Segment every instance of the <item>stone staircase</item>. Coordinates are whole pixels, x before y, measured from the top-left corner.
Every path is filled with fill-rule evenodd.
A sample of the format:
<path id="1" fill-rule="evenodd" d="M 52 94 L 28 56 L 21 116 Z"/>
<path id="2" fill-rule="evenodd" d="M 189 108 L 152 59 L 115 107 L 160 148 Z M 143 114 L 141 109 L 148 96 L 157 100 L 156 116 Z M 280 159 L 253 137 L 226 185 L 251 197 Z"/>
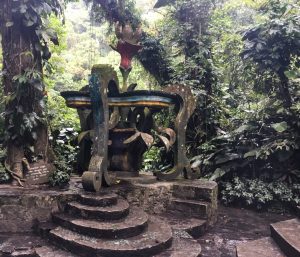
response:
<path id="1" fill-rule="evenodd" d="M 128 257 L 143 256 L 168 257 L 176 257 L 183 256 L 187 254 L 191 257 L 196 257 L 201 256 L 201 246 L 194 238 L 203 235 L 207 228 L 207 221 L 202 219 L 192 218 L 182 215 L 167 214 L 163 215 L 149 215 L 140 208 L 135 206 L 130 207 L 127 201 L 119 197 L 113 193 L 99 195 L 91 194 L 80 195 L 77 201 L 70 202 L 65 207 L 64 212 L 52 214 L 53 224 L 49 223 L 39 225 L 39 233 L 47 237 L 52 244 L 65 250 L 67 254 L 74 254 L 74 256 L 113 257 L 124 256 Z M 36 253 L 41 252 L 41 248 Z M 44 252 L 48 250 L 45 247 Z"/>
<path id="2" fill-rule="evenodd" d="M 157 215 L 149 215 L 139 207 L 130 207 L 127 201 L 119 197 L 113 193 L 99 195 L 89 194 L 80 195 L 77 201 L 71 202 L 66 205 L 64 213 L 59 213 L 53 214 L 53 221 L 58 227 L 49 231 L 49 236 L 50 241 L 79 256 L 95 256 L 108 257 L 128 256 L 132 257 L 136 256 L 177 257 L 187 255 L 190 257 L 196 257 L 201 256 L 201 245 L 193 238 L 198 238 L 204 234 L 209 226 L 215 223 L 217 215 L 217 186 L 215 182 L 195 181 L 178 181 L 172 185 L 172 195 L 165 213 Z"/>
<path id="3" fill-rule="evenodd" d="M 172 243 L 172 230 L 168 224 L 155 217 L 149 216 L 143 211 L 137 208 L 129 208 L 128 202 L 119 198 L 114 194 L 96 196 L 92 194 L 86 194 L 80 196 L 78 201 L 68 203 L 64 213 L 53 214 L 53 222 L 59 226 L 49 231 L 49 237 L 50 241 L 79 256 L 99 256 L 103 257 L 110 256 L 153 256 L 162 252 L 170 247 Z"/>
<path id="4" fill-rule="evenodd" d="M 201 246 L 195 239 L 203 235 L 209 227 L 216 221 L 217 201 L 217 186 L 215 182 L 196 181 L 178 181 L 172 183 L 162 190 L 160 184 L 135 186 L 139 192 L 144 192 L 140 199 L 149 199 L 147 214 L 144 210 L 144 205 L 137 202 L 128 203 L 121 195 L 125 197 L 118 188 L 114 190 L 104 190 L 101 194 L 87 193 L 82 193 L 72 200 L 63 205 L 62 211 L 53 213 L 51 222 L 43 222 L 38 224 L 36 231 L 44 241 L 35 245 L 29 245 L 23 248 L 19 247 L 8 251 L 2 257 L 74 257 L 78 256 L 89 257 L 141 257 L 145 256 L 162 257 L 179 257 L 187 255 L 191 257 L 201 257 Z M 165 195 L 170 197 L 165 201 L 166 210 L 155 214 L 149 210 L 155 197 L 162 192 L 167 188 L 171 190 Z M 136 193 L 134 199 L 138 199 Z"/>
<path id="5" fill-rule="evenodd" d="M 237 247 L 237 256 L 240 257 L 296 257 L 300 257 L 300 207 L 298 207 L 298 218 L 293 219 L 275 223 L 270 225 L 271 237 L 264 238 L 245 243 L 239 244 Z"/>
<path id="6" fill-rule="evenodd" d="M 206 222 L 206 225 L 209 226 L 213 225 L 217 219 L 217 206 L 218 188 L 216 182 L 204 181 L 181 181 L 174 184 L 173 187 L 172 197 L 168 208 L 172 213 L 179 214 L 184 214 L 185 217 L 201 219 Z"/>

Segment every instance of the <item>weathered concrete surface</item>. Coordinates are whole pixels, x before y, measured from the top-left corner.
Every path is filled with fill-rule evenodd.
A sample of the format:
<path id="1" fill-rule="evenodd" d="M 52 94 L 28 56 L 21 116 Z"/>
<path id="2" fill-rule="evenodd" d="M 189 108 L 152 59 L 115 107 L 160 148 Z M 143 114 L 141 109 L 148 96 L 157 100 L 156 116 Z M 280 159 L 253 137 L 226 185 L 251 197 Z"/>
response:
<path id="1" fill-rule="evenodd" d="M 94 194 L 94 201 L 91 200 L 91 194 L 88 201 L 82 203 L 82 197 L 78 197 L 78 200 L 67 204 L 63 213 L 53 215 L 53 221 L 58 227 L 50 230 L 48 234 L 49 240 L 58 246 L 68 250 L 79 256 L 111 257 L 136 256 L 136 257 L 145 256 L 152 256 L 162 252 L 170 247 L 172 243 L 172 230 L 168 223 L 163 221 L 158 217 L 150 217 L 144 212 L 142 208 L 135 207 L 131 207 L 129 212 L 129 203 L 125 200 L 118 197 L 117 202 L 107 205 L 107 199 L 113 199 L 114 196 L 102 194 Z M 97 207 L 96 202 L 99 204 Z"/>
<path id="2" fill-rule="evenodd" d="M 10 234 L 0 234 L 0 256 L 2 257 L 10 256 L 13 254 L 17 256 L 20 252 L 24 252 L 25 251 L 29 253 L 34 253 L 34 249 L 43 246 L 46 242 L 39 237 L 38 236 L 34 236 L 30 234 L 16 234 L 18 235 Z"/>
<path id="3" fill-rule="evenodd" d="M 37 236 L 30 234 L 20 234 L 6 235 L 2 234 L 0 237 L 0 257 L 59 257 L 77 257 L 70 253 L 49 245 L 49 242 L 46 241 Z"/>
<path id="4" fill-rule="evenodd" d="M 136 183 L 132 184 L 131 183 L 121 184 L 117 189 L 117 193 L 126 198 L 131 205 L 138 206 L 144 209 L 147 213 L 152 214 L 160 214 L 166 212 L 168 206 L 170 202 L 172 195 L 172 183 L 168 182 L 155 182 L 157 183 L 149 184 Z"/>
<path id="5" fill-rule="evenodd" d="M 265 237 L 265 238 L 260 239 L 245 243 L 238 244 L 237 247 L 237 257 L 286 257 L 281 251 L 280 249 L 273 240 L 269 237 Z"/>
<path id="6" fill-rule="evenodd" d="M 300 221 L 297 217 L 296 219 L 292 219 L 275 223 L 270 225 L 271 233 L 271 235 L 273 239 L 281 249 L 287 256 L 300 256 Z"/>
<path id="7" fill-rule="evenodd" d="M 216 183 L 216 182 L 204 180 L 183 180 L 179 182 L 175 182 L 173 188 L 173 196 L 181 199 L 194 200 L 213 202 L 217 202 L 218 192 L 218 187 Z"/>
<path id="8" fill-rule="evenodd" d="M 43 222 L 51 219 L 51 212 L 54 212 L 62 208 L 67 201 L 71 201 L 77 198 L 79 194 L 84 194 L 80 178 L 73 177 L 69 187 L 65 189 L 51 189 L 47 186 L 38 186 L 24 189 L 5 185 L 0 185 L 0 233 L 7 232 L 26 232 L 30 231 L 33 225 L 36 220 Z M 143 175 L 137 178 L 123 178 L 120 184 L 107 188 L 103 188 L 102 193 L 109 193 L 114 192 L 124 197 L 132 205 L 138 206 L 144 209 L 148 214 L 160 214 L 165 213 L 170 205 L 174 195 L 182 197 L 181 199 L 189 198 L 189 194 L 194 194 L 194 199 L 198 200 L 202 199 L 210 201 L 210 216 L 216 217 L 217 202 L 216 198 L 217 194 L 217 189 L 216 185 L 210 182 L 198 181 L 187 181 L 165 182 L 157 181 L 155 177 L 147 175 Z"/>
<path id="9" fill-rule="evenodd" d="M 150 217 L 147 229 L 141 234 L 137 236 L 124 239 L 116 239 L 112 240 L 100 239 L 83 235 L 61 227 L 51 230 L 49 236 L 51 241 L 56 243 L 58 245 L 81 256 L 109 257 L 114 256 L 116 257 L 131 256 L 137 257 L 142 256 L 152 256 L 161 252 L 169 248 L 172 243 L 172 232 L 169 226 L 155 217 Z"/>
<path id="10" fill-rule="evenodd" d="M 210 221 L 212 216 L 212 211 L 211 204 L 207 202 L 198 201 L 192 200 L 186 200 L 178 199 L 174 198 L 176 199 L 172 199 L 170 207 L 170 209 L 186 215 L 188 217 L 190 217 L 202 219 L 206 219 Z"/>
<path id="11" fill-rule="evenodd" d="M 173 237 L 172 247 L 170 248 L 166 251 L 158 255 L 153 256 L 155 257 L 182 257 L 186 256 L 191 257 L 200 257 L 201 255 L 201 245 L 188 234 L 183 232 L 180 233 L 176 232 L 178 233 L 173 233 L 174 239 Z"/>
<path id="12" fill-rule="evenodd" d="M 167 214 L 159 215 L 159 219 L 163 220 L 169 224 L 174 232 L 176 233 L 178 231 L 182 232 L 183 231 L 187 233 L 194 238 L 198 238 L 204 235 L 204 234 L 207 230 L 207 222 L 208 221 L 199 219 L 189 218 L 183 215 L 179 216 L 175 216 L 170 213 L 165 213 Z"/>
<path id="13" fill-rule="evenodd" d="M 89 236 L 100 238 L 112 239 L 119 238 L 126 238 L 138 235 L 142 233 L 147 227 L 148 223 L 148 216 L 145 212 L 135 206 L 130 209 L 129 215 L 120 221 L 121 220 L 106 222 L 108 221 L 90 220 L 85 218 L 75 217 L 75 218 L 70 215 L 63 213 L 53 214 L 53 220 L 56 224 L 66 228 L 70 230 L 73 230 Z"/>
<path id="14" fill-rule="evenodd" d="M 199 210 L 204 208 L 204 212 L 197 218 L 208 218 L 210 225 L 215 224 L 217 217 L 217 204 L 218 188 L 217 183 L 203 180 L 180 180 L 164 182 L 155 180 L 155 177 L 150 175 L 141 175 L 140 177 L 134 178 L 119 178 L 123 181 L 119 185 L 114 187 L 114 191 L 128 200 L 130 204 L 142 207 L 147 212 L 150 214 L 161 214 L 167 212 L 170 208 L 186 214 L 186 206 L 178 206 L 181 204 L 174 205 L 174 202 L 191 202 L 195 201 L 193 206 L 191 203 L 190 209 L 193 209 L 195 204 L 201 205 Z"/>
<path id="15" fill-rule="evenodd" d="M 201 257 L 236 257 L 236 245 L 237 245 L 270 236 L 270 231 L 269 227 L 270 223 L 274 223 L 293 218 L 295 217 L 287 214 L 262 213 L 244 209 L 225 207 L 221 205 L 219 207 L 219 217 L 217 222 L 214 227 L 197 240 L 201 245 L 202 250 Z M 14 243 L 10 244 L 20 247 L 25 245 L 26 247 L 28 242 L 32 246 L 32 240 L 26 235 L 6 234 L 0 233 L 0 249 L 9 240 Z M 60 255 L 61 251 L 53 251 L 54 255 L 47 255 L 52 249 L 48 247 L 43 250 L 47 253 L 39 255 L 41 257 L 67 257 L 74 256 L 67 253 L 64 255 Z M 180 253 L 184 254 L 179 257 L 190 256 L 195 256 L 187 250 Z M 189 237 L 181 236 L 183 238 L 187 238 Z M 193 239 L 185 239 L 189 241 Z M 166 257 L 166 254 L 161 256 Z M 167 257 L 172 256 L 171 254 Z M 259 257 L 259 255 L 254 256 Z"/>
<path id="16" fill-rule="evenodd" d="M 73 181 L 71 186 L 66 190 L 56 189 L 58 190 L 48 189 L 50 188 L 45 186 L 26 188 L 22 188 L 5 185 L 0 185 L 0 233 L 15 233 L 28 232 L 32 230 L 32 226 L 38 221 L 46 221 L 51 219 L 51 213 L 62 208 L 65 203 L 77 197 L 78 188 L 76 188 L 76 181 Z"/>
<path id="17" fill-rule="evenodd" d="M 293 216 L 286 214 L 282 214 L 262 212 L 257 212 L 250 210 L 239 208 L 223 207 L 221 204 L 218 209 L 218 221 L 206 234 L 197 240 L 202 245 L 202 257 L 236 257 L 236 246 L 242 243 L 260 239 L 264 237 L 270 237 L 270 228 L 269 230 L 270 223 L 272 223 L 284 220 L 291 219 Z M 259 257 L 259 255 L 255 256 Z"/>

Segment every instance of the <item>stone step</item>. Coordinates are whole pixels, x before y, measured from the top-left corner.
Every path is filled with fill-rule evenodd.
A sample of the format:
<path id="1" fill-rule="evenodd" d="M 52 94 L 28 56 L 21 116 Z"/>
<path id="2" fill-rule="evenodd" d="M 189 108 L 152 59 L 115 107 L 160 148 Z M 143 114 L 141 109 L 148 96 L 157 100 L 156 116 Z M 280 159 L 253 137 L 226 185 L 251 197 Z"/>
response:
<path id="1" fill-rule="evenodd" d="M 104 222 L 79 218 L 74 218 L 67 214 L 61 213 L 57 214 L 53 214 L 53 221 L 57 224 L 61 226 L 84 235 L 100 238 L 114 239 L 117 238 L 126 238 L 130 237 L 135 236 L 143 232 L 147 226 L 148 219 L 148 215 L 144 211 L 137 208 L 131 208 L 127 217 L 116 221 Z"/>
<path id="2" fill-rule="evenodd" d="M 17 249 L 12 252 L 8 253 L 10 252 L 2 252 L 2 255 L 0 255 L 2 257 L 2 256 L 5 257 L 38 257 L 36 253 L 35 249 L 27 249 L 23 248 L 25 249 Z"/>
<path id="3" fill-rule="evenodd" d="M 270 225 L 271 233 L 271 235 L 274 240 L 284 253 L 289 257 L 299 257 L 300 255 L 300 220 L 296 218 L 297 219 L 293 219 L 275 223 Z"/>
<path id="4" fill-rule="evenodd" d="M 118 196 L 116 194 L 112 193 L 108 194 L 104 194 L 100 195 L 94 194 L 83 194 L 79 196 L 79 202 L 86 205 L 93 206 L 104 207 L 112 205 L 116 205 L 118 200 Z"/>
<path id="5" fill-rule="evenodd" d="M 70 230 L 60 227 L 53 230 L 49 233 L 50 240 L 60 246 L 80 256 L 107 257 L 121 257 L 128 256 L 132 257 L 151 256 L 162 252 L 170 247 L 172 243 L 172 229 L 165 223 L 156 218 L 152 217 L 149 220 L 148 228 L 144 233 L 138 236 L 125 239 L 111 240 L 99 239 L 92 237 L 84 236 Z"/>
<path id="6" fill-rule="evenodd" d="M 62 250 L 57 248 L 53 246 L 44 246 L 35 249 L 36 255 L 36 257 L 77 257 L 77 256 L 67 251 Z"/>
<path id="7" fill-rule="evenodd" d="M 174 198 L 172 200 L 171 198 L 169 209 L 179 213 L 183 214 L 183 212 L 186 217 L 191 217 L 201 219 L 207 219 L 212 216 L 211 215 L 211 208 L 210 203 L 206 202 L 191 200 L 186 200 Z"/>
<path id="8" fill-rule="evenodd" d="M 213 202 L 217 201 L 218 193 L 218 186 L 216 182 L 203 180 L 197 180 L 189 181 L 186 180 L 174 183 L 172 193 L 173 197 L 181 199 L 194 200 Z"/>
<path id="9" fill-rule="evenodd" d="M 201 245 L 195 240 L 184 238 L 174 238 L 172 243 L 172 247 L 166 251 L 153 257 L 182 257 L 186 256 L 191 257 L 200 257 L 201 255 Z"/>
<path id="10" fill-rule="evenodd" d="M 181 215 L 175 215 L 177 216 L 171 215 L 167 215 L 167 214 L 163 216 L 160 216 L 161 219 L 168 223 L 171 227 L 173 231 L 184 231 L 191 235 L 194 238 L 198 238 L 204 235 L 204 234 L 207 230 L 208 225 L 206 220 L 201 219 L 189 218 L 186 217 Z"/>
<path id="11" fill-rule="evenodd" d="M 243 243 L 238 244 L 237 247 L 237 257 L 286 257 L 282 252 L 278 246 L 276 244 L 270 237 L 266 237 L 261 239 L 250 241 Z"/>
<path id="12" fill-rule="evenodd" d="M 114 205 L 103 207 L 90 206 L 86 205 L 76 202 L 71 202 L 67 204 L 65 209 L 67 213 L 85 218 L 101 220 L 114 220 L 121 219 L 127 216 L 129 212 L 129 206 L 128 202 L 122 199 L 118 199 L 118 201 L 116 205 Z"/>

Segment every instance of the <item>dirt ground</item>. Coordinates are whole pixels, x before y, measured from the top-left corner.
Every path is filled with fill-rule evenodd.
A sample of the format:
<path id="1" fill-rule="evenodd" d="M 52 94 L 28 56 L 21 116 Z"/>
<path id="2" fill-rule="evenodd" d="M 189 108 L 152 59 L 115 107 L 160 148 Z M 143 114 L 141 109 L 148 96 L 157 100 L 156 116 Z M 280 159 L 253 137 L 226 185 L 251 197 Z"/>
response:
<path id="1" fill-rule="evenodd" d="M 202 257 L 236 257 L 236 250 L 235 246 L 239 243 L 252 240 L 259 239 L 263 237 L 270 236 L 269 224 L 293 218 L 294 216 L 287 214 L 282 214 L 263 212 L 258 212 L 251 210 L 242 209 L 238 208 L 226 207 L 219 205 L 219 211 L 218 220 L 215 226 L 206 234 L 198 240 L 202 247 Z"/>

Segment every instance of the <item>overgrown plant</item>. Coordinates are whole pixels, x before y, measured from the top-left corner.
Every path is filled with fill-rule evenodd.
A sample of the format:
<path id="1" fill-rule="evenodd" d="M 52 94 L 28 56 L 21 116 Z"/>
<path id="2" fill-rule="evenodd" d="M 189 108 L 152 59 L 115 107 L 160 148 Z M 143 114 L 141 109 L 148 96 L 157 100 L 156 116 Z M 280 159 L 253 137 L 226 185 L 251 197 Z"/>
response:
<path id="1" fill-rule="evenodd" d="M 217 136 L 198 147 L 199 156 L 193 158 L 201 168 L 204 175 L 213 180 L 222 181 L 231 181 L 234 177 L 251 178 L 258 178 L 264 182 L 283 181 L 290 185 L 299 183 L 300 179 L 299 161 L 300 135 L 299 108 L 298 104 L 299 98 L 299 90 L 297 61 L 299 57 L 299 51 L 296 45 L 299 40 L 299 30 L 297 14 L 299 9 L 294 1 L 271 1 L 267 2 L 263 7 L 265 11 L 260 18 L 260 24 L 246 33 L 244 50 L 241 46 L 241 35 L 231 36 L 234 41 L 229 41 L 227 31 L 234 31 L 231 17 L 220 7 L 215 14 L 216 19 L 224 23 L 225 32 L 216 32 L 217 21 L 214 21 L 214 32 L 221 37 L 226 37 L 226 43 L 231 42 L 236 46 L 235 50 L 229 45 L 219 45 L 215 50 L 226 50 L 229 60 L 239 63 L 239 67 L 234 66 L 228 67 L 227 59 L 218 59 L 218 70 L 222 72 L 230 72 L 222 75 L 223 84 L 218 84 L 224 88 L 223 97 L 226 108 L 224 112 L 227 117 L 227 122 L 219 119 L 220 125 Z M 240 52 L 247 61 L 243 63 L 238 60 Z M 279 73 L 283 71 L 288 80 L 284 82 Z M 288 94 L 281 90 L 287 85 Z M 235 14 L 233 6 L 229 15 Z M 240 74 L 241 78 L 237 79 L 235 74 Z M 221 53 L 222 58 L 226 57 L 225 53 Z M 253 15 L 248 18 L 253 21 Z"/>
<path id="2" fill-rule="evenodd" d="M 231 181 L 222 184 L 221 197 L 222 202 L 227 205 L 232 204 L 245 205 L 253 207 L 257 209 L 272 209 L 276 205 L 280 207 L 280 211 L 283 209 L 290 209 L 291 207 L 295 207 L 300 204 L 300 184 L 295 184 L 291 186 L 281 182 L 275 182 L 267 183 L 261 180 L 255 179 L 241 179 L 237 177 Z"/>
<path id="3" fill-rule="evenodd" d="M 70 179 L 70 175 L 75 172 L 75 165 L 77 156 L 78 148 L 76 142 L 78 134 L 73 128 L 62 128 L 64 129 L 54 131 L 52 137 L 52 142 L 53 148 L 56 158 L 54 163 L 56 170 L 50 178 L 50 185 L 55 186 L 63 186 L 68 183 Z"/>
<path id="4" fill-rule="evenodd" d="M 289 88 L 289 81 L 286 73 L 289 69 L 294 57 L 296 58 L 295 64 L 298 69 L 300 66 L 300 21 L 299 17 L 300 13 L 300 6 L 298 1 L 280 0 L 270 0 L 260 9 L 265 15 L 267 17 L 264 22 L 247 31 L 244 36 L 245 48 L 241 55 L 244 59 L 253 61 L 258 64 L 260 71 L 273 73 L 277 75 L 280 81 L 278 84 L 278 97 L 283 101 L 284 107 L 289 108 L 292 106 L 293 100 Z"/>

